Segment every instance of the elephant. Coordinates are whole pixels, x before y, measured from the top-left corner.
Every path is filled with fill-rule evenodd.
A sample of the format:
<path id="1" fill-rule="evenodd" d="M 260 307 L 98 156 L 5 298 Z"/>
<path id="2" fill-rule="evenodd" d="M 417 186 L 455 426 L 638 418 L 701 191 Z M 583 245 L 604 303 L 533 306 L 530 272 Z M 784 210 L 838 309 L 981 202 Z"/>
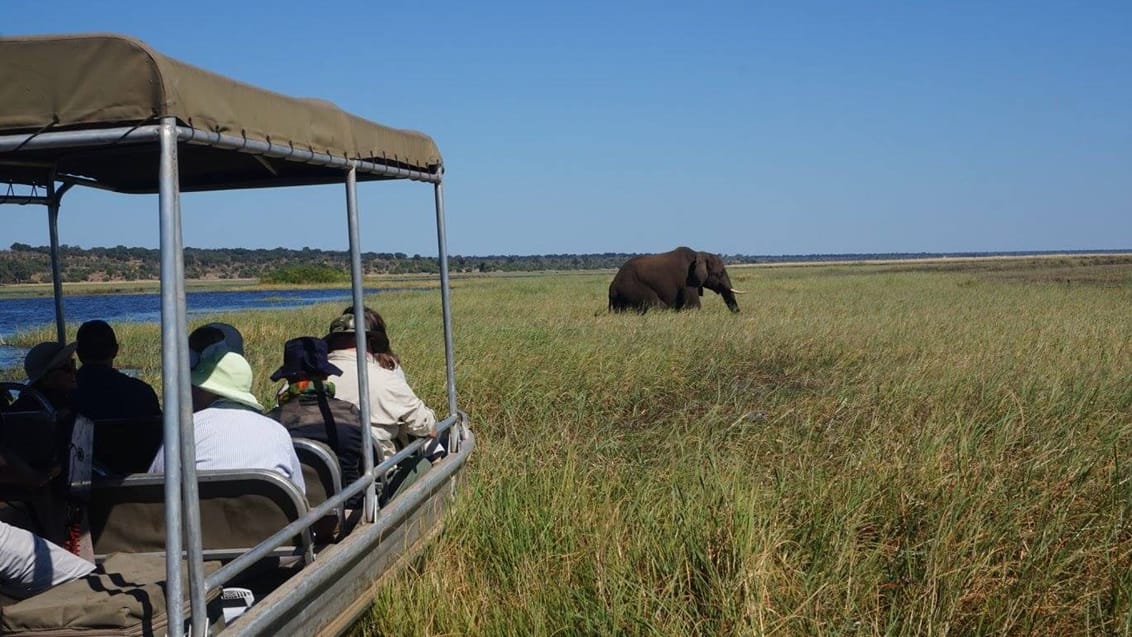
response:
<path id="1" fill-rule="evenodd" d="M 632 309 L 643 314 L 651 308 L 672 309 L 676 310 L 699 308 L 702 294 L 705 287 L 722 296 L 728 308 L 733 312 L 740 312 L 734 295 L 744 293 L 733 288 L 721 258 L 715 254 L 697 251 L 682 246 L 665 253 L 636 256 L 625 263 L 618 271 L 609 287 L 609 309 L 616 312 Z"/>

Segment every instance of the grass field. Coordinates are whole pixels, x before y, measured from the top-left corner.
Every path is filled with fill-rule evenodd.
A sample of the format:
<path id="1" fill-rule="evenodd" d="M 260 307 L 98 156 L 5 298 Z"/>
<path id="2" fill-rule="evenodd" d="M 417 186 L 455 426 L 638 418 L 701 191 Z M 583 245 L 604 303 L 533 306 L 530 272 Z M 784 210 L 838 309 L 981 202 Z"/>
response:
<path id="1" fill-rule="evenodd" d="M 479 441 L 445 531 L 419 562 L 385 586 L 354 635 L 762 635 L 1129 634 L 1132 619 L 1132 258 L 1073 258 L 1040 261 L 731 268 L 743 312 L 733 316 L 710 291 L 700 312 L 611 315 L 604 311 L 610 273 L 456 279 L 452 293 L 460 405 L 471 416 Z M 370 299 L 390 323 L 391 337 L 419 394 L 435 408 L 445 405 L 439 294 L 393 293 Z M 225 317 L 245 332 L 261 398 L 272 393 L 266 377 L 278 365 L 285 338 L 322 333 L 339 306 Z M 157 328 L 123 327 L 123 366 L 140 367 L 156 385 Z"/>

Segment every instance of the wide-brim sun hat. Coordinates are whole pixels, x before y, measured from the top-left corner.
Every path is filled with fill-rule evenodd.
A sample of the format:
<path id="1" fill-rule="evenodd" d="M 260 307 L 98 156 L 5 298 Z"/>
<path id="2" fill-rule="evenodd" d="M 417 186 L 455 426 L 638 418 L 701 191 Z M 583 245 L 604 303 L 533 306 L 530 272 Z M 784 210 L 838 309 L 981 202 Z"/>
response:
<path id="1" fill-rule="evenodd" d="M 27 376 L 27 384 L 32 384 L 40 380 L 52 370 L 57 368 L 73 355 L 76 347 L 75 343 L 65 344 L 54 342 L 44 342 L 36 345 L 29 350 L 24 360 L 24 369 Z"/>
<path id="2" fill-rule="evenodd" d="M 222 340 L 210 346 L 201 352 L 200 363 L 192 370 L 191 377 L 192 385 L 221 397 L 261 411 L 264 409 L 251 391 L 253 379 L 252 367 L 243 356 L 229 350 Z"/>
<path id="3" fill-rule="evenodd" d="M 321 378 L 342 375 L 342 370 L 327 360 L 328 352 L 327 345 L 324 340 L 309 336 L 292 339 L 285 343 L 283 365 L 274 372 L 270 377 L 272 381 L 276 382 L 284 378 L 289 379 L 307 377 Z"/>

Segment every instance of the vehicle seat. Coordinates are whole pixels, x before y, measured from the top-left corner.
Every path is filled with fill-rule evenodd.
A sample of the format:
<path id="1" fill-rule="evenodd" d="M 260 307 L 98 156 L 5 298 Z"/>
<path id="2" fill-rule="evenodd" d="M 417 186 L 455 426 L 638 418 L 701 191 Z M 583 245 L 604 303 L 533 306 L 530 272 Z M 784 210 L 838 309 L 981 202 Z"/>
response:
<path id="1" fill-rule="evenodd" d="M 145 472 L 160 448 L 163 440 L 163 421 L 161 415 L 144 418 L 93 419 L 93 447 L 95 467 L 97 472 L 102 475 L 121 475 Z"/>
<path id="2" fill-rule="evenodd" d="M 25 392 L 35 397 L 40 405 L 40 409 L 13 411 L 10 406 L 0 412 L 0 444 L 11 453 L 16 455 L 25 463 L 38 470 L 46 470 L 61 462 L 60 454 L 63 448 L 60 437 L 65 430 L 67 418 L 59 413 L 38 393 L 22 384 L 6 381 L 0 383 L 0 392 L 21 395 Z M 2 499 L 24 499 L 14 495 Z"/>
<path id="3" fill-rule="evenodd" d="M 26 637 L 50 635 L 161 635 L 166 633 L 167 623 L 165 592 L 165 562 L 163 556 L 122 554 L 107 558 L 98 570 L 85 577 L 60 585 L 33 597 L 6 605 L 0 611 L 0 634 Z M 212 632 L 224 627 L 218 588 L 206 596 L 206 610 Z M 220 562 L 205 562 L 206 574 L 220 568 Z M 189 616 L 189 601 L 185 596 L 183 616 Z M 183 581 L 187 579 L 187 565 L 182 570 Z"/>
<path id="4" fill-rule="evenodd" d="M 275 471 L 259 469 L 239 470 L 207 470 L 197 471 L 202 539 L 205 559 L 232 559 L 245 552 L 309 511 L 306 498 L 291 481 Z M 165 547 L 164 474 L 134 474 L 123 477 L 101 479 L 94 482 L 87 514 L 96 560 L 113 553 L 162 553 Z M 300 555 L 308 562 L 314 559 L 310 531 L 304 531 L 291 542 L 276 549 L 272 556 Z"/>
<path id="5" fill-rule="evenodd" d="M 303 438 L 294 438 L 293 445 L 302 468 L 306 491 L 307 500 L 310 507 L 314 508 L 342 490 L 342 479 L 341 470 L 337 457 L 328 445 L 321 442 Z M 329 536 L 333 537 L 336 528 L 341 530 L 345 522 L 344 506 L 334 508 L 333 513 L 319 522 L 319 529 L 329 529 Z M 326 537 L 328 533 L 319 533 L 319 537 Z"/>

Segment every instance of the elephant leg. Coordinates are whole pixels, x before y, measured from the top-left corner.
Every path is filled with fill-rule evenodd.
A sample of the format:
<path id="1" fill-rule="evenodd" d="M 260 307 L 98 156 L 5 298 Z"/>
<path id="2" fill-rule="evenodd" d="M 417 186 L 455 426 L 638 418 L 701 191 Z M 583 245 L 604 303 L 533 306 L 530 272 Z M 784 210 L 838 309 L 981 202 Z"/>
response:
<path id="1" fill-rule="evenodd" d="M 667 309 L 671 307 L 656 291 L 649 288 L 645 288 L 642 294 L 637 300 L 636 306 L 639 313 L 643 314 L 652 309 Z"/>
<path id="2" fill-rule="evenodd" d="M 682 294 L 682 304 L 676 309 L 698 309 L 701 307 L 699 287 L 684 287 Z"/>

